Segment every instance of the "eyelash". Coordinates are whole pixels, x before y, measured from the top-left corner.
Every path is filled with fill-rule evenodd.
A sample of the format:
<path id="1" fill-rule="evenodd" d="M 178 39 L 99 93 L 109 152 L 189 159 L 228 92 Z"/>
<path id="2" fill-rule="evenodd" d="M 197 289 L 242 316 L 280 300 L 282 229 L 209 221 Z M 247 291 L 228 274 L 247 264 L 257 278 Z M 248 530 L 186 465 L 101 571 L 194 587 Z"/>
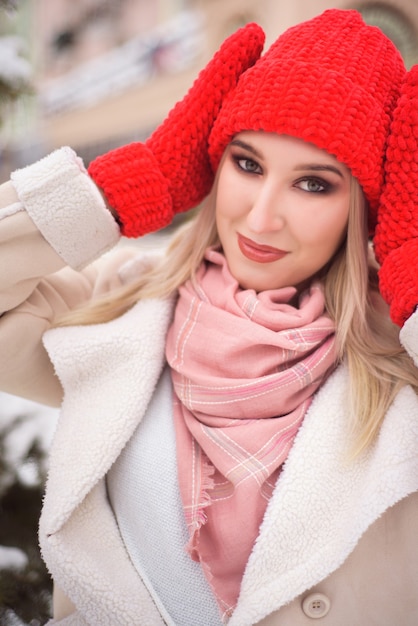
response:
<path id="1" fill-rule="evenodd" d="M 253 159 L 246 156 L 240 155 L 232 155 L 233 160 L 236 165 L 239 169 L 245 173 L 250 174 L 258 174 L 262 173 L 262 169 L 258 163 Z M 245 167 L 240 163 L 250 163 L 255 165 L 257 169 L 255 170 L 250 170 Z"/>
<path id="2" fill-rule="evenodd" d="M 295 185 L 300 188 L 307 193 L 322 194 L 326 194 L 332 190 L 332 185 L 327 181 L 321 178 L 311 176 L 307 176 L 296 181 Z M 322 189 L 314 191 L 307 189 L 303 189 L 300 187 L 301 183 L 312 183 L 312 182 L 317 184 L 318 186 L 322 187 Z"/>
<path id="3" fill-rule="evenodd" d="M 325 194 L 331 192 L 333 185 L 322 178 L 311 176 L 306 176 L 294 182 L 296 187 L 307 193 L 320 194 Z M 247 156 L 239 154 L 233 154 L 232 158 L 238 169 L 246 174 L 255 175 L 262 174 L 262 168 L 255 160 Z M 320 190 L 314 191 L 307 189 L 301 189 L 301 183 L 311 183 L 312 181 L 322 188 Z M 250 163 L 256 166 L 255 170 L 248 169 L 241 163 Z"/>

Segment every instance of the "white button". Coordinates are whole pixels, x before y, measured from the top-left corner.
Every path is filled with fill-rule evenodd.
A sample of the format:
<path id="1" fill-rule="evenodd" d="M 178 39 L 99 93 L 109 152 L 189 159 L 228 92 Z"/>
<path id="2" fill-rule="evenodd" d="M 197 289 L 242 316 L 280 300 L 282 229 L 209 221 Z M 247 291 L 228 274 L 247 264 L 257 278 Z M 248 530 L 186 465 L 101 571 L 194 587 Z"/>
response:
<path id="1" fill-rule="evenodd" d="M 302 603 L 302 609 L 306 616 L 314 619 L 318 619 L 323 617 L 327 615 L 330 609 L 331 603 L 327 596 L 321 593 L 312 593 L 305 598 Z"/>

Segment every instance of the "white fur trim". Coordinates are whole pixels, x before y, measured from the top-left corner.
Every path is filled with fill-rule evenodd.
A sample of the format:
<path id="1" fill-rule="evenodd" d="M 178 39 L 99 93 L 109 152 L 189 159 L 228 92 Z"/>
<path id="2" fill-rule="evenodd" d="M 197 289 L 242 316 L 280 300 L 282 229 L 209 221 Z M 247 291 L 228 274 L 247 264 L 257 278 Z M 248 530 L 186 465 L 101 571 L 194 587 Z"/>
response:
<path id="1" fill-rule="evenodd" d="M 71 148 L 63 147 L 53 152 L 36 163 L 12 173 L 11 180 L 24 207 L 44 237 L 66 263 L 75 269 L 80 269 L 114 246 L 120 238 L 119 229 L 111 214 L 106 208 L 104 201 L 98 189 L 87 173 L 81 160 Z"/>
<path id="2" fill-rule="evenodd" d="M 26 210 L 21 202 L 16 202 L 1 209 L 0 210 L 0 220 L 15 214 L 21 211 L 22 211 Z"/>

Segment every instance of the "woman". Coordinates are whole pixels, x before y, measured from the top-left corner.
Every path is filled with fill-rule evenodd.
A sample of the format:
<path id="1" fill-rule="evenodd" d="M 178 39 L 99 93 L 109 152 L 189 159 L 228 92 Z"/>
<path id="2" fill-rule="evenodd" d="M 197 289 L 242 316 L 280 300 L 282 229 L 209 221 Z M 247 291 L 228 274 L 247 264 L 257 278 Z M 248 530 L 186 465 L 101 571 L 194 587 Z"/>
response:
<path id="1" fill-rule="evenodd" d="M 54 624 L 139 624 L 300 626 L 318 618 L 331 626 L 416 624 L 418 571 L 418 477 L 417 320 L 418 286 L 414 269 L 418 139 L 416 70 L 407 73 L 397 50 L 379 30 L 365 25 L 356 11 L 331 10 L 284 33 L 259 60 L 262 32 L 252 24 L 228 39 L 183 100 L 144 145 L 132 144 L 97 159 L 88 169 L 109 208 L 69 148 L 16 173 L 0 188 L 2 259 L 1 379 L 4 390 L 63 406 L 54 442 L 40 532 L 42 553 L 56 584 Z M 138 257 L 137 250 L 122 248 L 89 265 L 118 241 L 119 231 L 132 237 L 165 225 L 176 212 L 195 206 L 207 195 L 201 211 L 177 233 L 166 256 L 156 260 Z M 373 235 L 379 269 L 380 289 L 390 307 L 382 300 L 369 235 Z"/>

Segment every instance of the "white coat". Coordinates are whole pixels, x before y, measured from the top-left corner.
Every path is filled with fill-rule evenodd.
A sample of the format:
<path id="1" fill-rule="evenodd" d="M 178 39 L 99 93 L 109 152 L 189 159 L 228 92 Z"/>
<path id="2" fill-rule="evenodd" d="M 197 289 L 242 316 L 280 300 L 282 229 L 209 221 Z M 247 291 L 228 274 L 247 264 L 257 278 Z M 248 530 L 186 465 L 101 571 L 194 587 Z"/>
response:
<path id="1" fill-rule="evenodd" d="M 172 301 L 144 300 L 124 315 L 108 324 L 49 329 L 54 312 L 61 313 L 95 292 L 104 292 L 130 274 L 124 264 L 134 253 L 122 250 L 105 259 L 100 270 L 93 266 L 79 271 L 84 259 L 72 263 L 78 270 L 64 269 L 68 245 L 62 234 L 57 235 L 62 249 L 49 233 L 47 242 L 42 236 L 42 219 L 35 224 L 32 202 L 19 203 L 9 184 L 0 187 L 0 266 L 11 268 L 1 274 L 2 312 L 0 323 L 0 381 L 2 389 L 55 404 L 63 392 L 62 408 L 50 456 L 50 469 L 40 527 L 41 552 L 60 591 L 53 625 L 159 626 L 167 623 L 126 551 L 107 498 L 104 478 L 144 415 L 165 362 L 164 351 L 166 331 L 172 318 Z M 416 626 L 418 619 L 418 399 L 410 387 L 403 388 L 389 409 L 375 445 L 354 462 L 347 457 L 351 439 L 346 408 L 347 370 L 341 365 L 317 393 L 300 429 L 270 501 L 243 578 L 240 596 L 228 626 L 306 626 L 317 622 L 329 626 Z M 418 365 L 418 314 L 409 319 L 401 333 L 402 341 Z M 93 217 L 102 230 L 101 253 L 108 232 L 109 247 L 114 244 L 114 229 L 99 207 Z M 79 209 L 74 218 L 75 231 L 83 215 Z M 78 204 L 74 190 L 74 211 Z"/>

